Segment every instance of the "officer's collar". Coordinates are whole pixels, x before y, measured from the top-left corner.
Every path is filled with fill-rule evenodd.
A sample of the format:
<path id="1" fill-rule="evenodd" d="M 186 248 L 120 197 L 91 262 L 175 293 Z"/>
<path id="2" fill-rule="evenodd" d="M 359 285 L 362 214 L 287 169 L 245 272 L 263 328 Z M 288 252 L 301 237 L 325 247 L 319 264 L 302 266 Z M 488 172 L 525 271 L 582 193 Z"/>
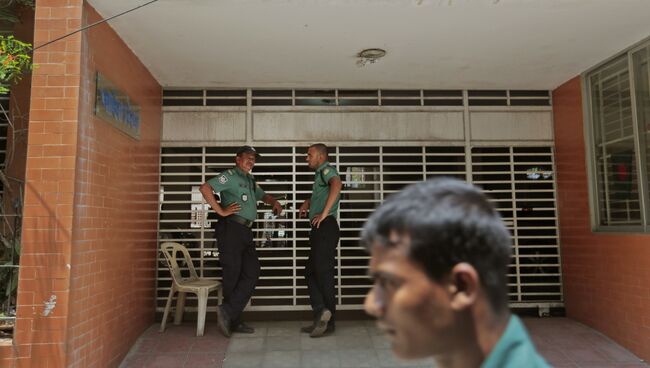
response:
<path id="1" fill-rule="evenodd" d="M 316 172 L 318 172 L 322 170 L 326 167 L 330 165 L 329 161 L 325 161 L 324 163 L 319 166 L 316 170 Z"/>
<path id="2" fill-rule="evenodd" d="M 252 177 L 252 174 L 248 173 L 247 173 L 237 166 L 235 166 L 235 171 L 239 174 L 245 177 Z"/>

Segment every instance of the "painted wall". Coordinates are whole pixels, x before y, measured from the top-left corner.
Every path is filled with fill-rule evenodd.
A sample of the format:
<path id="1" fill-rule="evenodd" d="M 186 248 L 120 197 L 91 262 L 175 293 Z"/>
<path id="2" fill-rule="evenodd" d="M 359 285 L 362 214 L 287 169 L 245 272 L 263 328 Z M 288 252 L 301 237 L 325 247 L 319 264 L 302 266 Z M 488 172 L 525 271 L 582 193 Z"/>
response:
<path id="1" fill-rule="evenodd" d="M 553 101 L 556 153 L 558 204 L 561 240 L 563 276 L 567 316 L 601 331 L 646 361 L 650 361 L 650 235 L 592 233 L 590 225 L 590 219 L 583 125 L 583 116 L 580 78 L 576 77 L 553 91 Z"/>
<path id="2" fill-rule="evenodd" d="M 35 52 L 34 57 L 39 66 L 33 73 L 32 83 L 23 236 L 16 332 L 10 358 L 0 349 L 0 365 L 10 362 L 21 367 L 116 367 L 140 334 L 154 321 L 153 301 L 155 269 L 160 135 L 161 131 L 161 88 L 145 67 L 106 23 L 81 34 L 77 34 Z M 141 138 L 137 141 L 94 116 L 95 72 L 100 71 L 141 108 Z M 38 0 L 35 14 L 35 45 L 40 44 L 100 19 L 97 13 L 81 0 Z"/>

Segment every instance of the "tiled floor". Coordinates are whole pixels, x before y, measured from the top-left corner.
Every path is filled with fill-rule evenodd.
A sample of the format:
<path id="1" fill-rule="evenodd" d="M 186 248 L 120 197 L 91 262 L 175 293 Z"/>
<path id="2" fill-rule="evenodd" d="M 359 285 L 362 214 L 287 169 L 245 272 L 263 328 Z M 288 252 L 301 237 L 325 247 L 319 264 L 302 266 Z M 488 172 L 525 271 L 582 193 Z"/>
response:
<path id="1" fill-rule="evenodd" d="M 158 325 L 153 325 L 140 338 L 122 364 L 121 368 L 142 367 L 186 367 L 190 368 L 213 367 L 233 368 L 238 367 L 384 367 L 433 367 L 433 361 L 399 361 L 392 355 L 388 341 L 382 336 L 371 321 L 338 321 L 335 335 L 314 339 L 300 333 L 299 328 L 307 322 L 255 322 L 249 323 L 256 328 L 256 334 L 235 334 L 229 341 L 219 333 L 214 322 L 207 324 L 205 336 L 195 338 L 195 325 L 189 322 L 179 326 L 170 325 L 165 333 L 158 333 Z M 547 318 L 543 319 L 525 318 L 525 322 L 540 352 L 556 367 L 649 367 L 632 354 L 596 331 L 566 318 Z"/>

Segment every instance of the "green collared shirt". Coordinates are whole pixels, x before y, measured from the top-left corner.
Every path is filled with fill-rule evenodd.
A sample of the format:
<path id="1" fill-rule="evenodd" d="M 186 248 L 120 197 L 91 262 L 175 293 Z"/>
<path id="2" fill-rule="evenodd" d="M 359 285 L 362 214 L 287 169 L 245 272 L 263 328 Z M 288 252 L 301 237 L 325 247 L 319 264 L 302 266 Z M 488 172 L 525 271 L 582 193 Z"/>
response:
<path id="1" fill-rule="evenodd" d="M 521 320 L 517 316 L 512 315 L 509 321 L 506 329 L 494 348 L 483 363 L 480 368 L 518 368 L 522 367 L 531 368 L 545 368 L 550 366 L 536 350 Z"/>
<path id="2" fill-rule="evenodd" d="M 325 207 L 330 188 L 329 183 L 331 178 L 340 176 L 338 172 L 330 163 L 326 161 L 316 169 L 315 173 L 314 182 L 312 189 L 311 201 L 309 211 L 309 217 L 311 221 L 317 214 L 321 214 Z M 329 215 L 336 216 L 338 210 L 340 197 L 340 193 L 336 199 L 329 212 Z"/>
<path id="3" fill-rule="evenodd" d="M 237 215 L 253 222 L 256 218 L 257 208 L 257 201 L 262 199 L 266 194 L 255 182 L 253 175 L 246 173 L 237 167 L 232 168 L 222 172 L 208 181 L 214 192 L 220 193 L 220 206 L 225 207 L 233 203 L 238 203 L 242 209 Z"/>

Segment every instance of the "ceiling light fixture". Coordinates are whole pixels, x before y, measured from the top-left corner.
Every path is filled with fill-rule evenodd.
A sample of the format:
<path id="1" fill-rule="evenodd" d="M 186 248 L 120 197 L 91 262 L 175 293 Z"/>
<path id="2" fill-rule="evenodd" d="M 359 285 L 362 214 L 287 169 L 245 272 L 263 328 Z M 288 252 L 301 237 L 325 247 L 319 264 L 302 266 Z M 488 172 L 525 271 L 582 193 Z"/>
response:
<path id="1" fill-rule="evenodd" d="M 373 64 L 378 60 L 386 55 L 386 51 L 384 49 L 376 48 L 368 48 L 370 49 L 365 49 L 361 51 L 357 54 L 358 59 L 356 63 L 357 67 L 362 67 L 368 64 Z"/>

